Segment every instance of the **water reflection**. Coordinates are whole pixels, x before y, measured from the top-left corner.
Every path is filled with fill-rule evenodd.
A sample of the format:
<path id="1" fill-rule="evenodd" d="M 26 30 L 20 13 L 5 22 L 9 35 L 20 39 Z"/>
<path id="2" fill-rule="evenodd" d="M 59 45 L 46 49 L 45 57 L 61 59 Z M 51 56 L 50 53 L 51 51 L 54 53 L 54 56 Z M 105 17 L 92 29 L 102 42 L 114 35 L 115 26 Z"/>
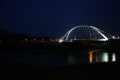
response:
<path id="1" fill-rule="evenodd" d="M 108 62 L 109 60 L 109 56 L 107 52 L 104 52 L 100 55 L 102 55 L 102 62 Z"/>
<path id="2" fill-rule="evenodd" d="M 116 60 L 116 54 L 114 52 L 112 55 L 112 62 L 115 62 Z"/>
<path id="3" fill-rule="evenodd" d="M 109 62 L 114 62 L 118 61 L 119 63 L 118 55 L 119 57 L 119 52 L 111 52 L 111 51 L 109 52 L 105 50 L 82 50 L 78 51 L 74 51 L 68 52 L 66 51 L 62 53 L 63 52 L 40 52 L 43 54 L 36 54 L 31 52 L 30 54 L 30 52 L 28 53 L 25 52 L 21 53 L 22 52 L 11 53 L 7 54 L 9 53 L 0 54 L 0 61 L 1 63 L 18 64 L 20 63 L 21 65 L 21 63 L 26 64 L 30 64 L 36 66 L 60 66 L 69 65 L 84 64 L 93 63 L 106 62 L 104 63 Z"/>
<path id="4" fill-rule="evenodd" d="M 116 60 L 116 54 L 114 53 L 109 53 L 103 50 L 90 50 L 89 53 L 89 63 L 103 62 L 115 62 Z"/>

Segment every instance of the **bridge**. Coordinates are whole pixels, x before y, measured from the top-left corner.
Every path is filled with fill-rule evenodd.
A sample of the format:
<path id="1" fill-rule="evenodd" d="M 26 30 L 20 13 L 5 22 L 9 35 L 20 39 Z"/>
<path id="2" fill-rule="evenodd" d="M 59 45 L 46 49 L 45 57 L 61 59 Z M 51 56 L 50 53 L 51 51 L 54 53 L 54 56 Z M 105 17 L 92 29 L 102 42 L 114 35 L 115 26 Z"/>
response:
<path id="1" fill-rule="evenodd" d="M 110 39 L 115 39 L 115 36 L 112 35 L 102 30 L 101 30 L 94 26 L 84 25 L 80 25 L 82 26 L 77 26 L 72 28 L 65 33 L 59 40 L 60 44 L 62 42 L 72 42 L 78 40 L 85 40 L 100 41 L 108 41 Z"/>

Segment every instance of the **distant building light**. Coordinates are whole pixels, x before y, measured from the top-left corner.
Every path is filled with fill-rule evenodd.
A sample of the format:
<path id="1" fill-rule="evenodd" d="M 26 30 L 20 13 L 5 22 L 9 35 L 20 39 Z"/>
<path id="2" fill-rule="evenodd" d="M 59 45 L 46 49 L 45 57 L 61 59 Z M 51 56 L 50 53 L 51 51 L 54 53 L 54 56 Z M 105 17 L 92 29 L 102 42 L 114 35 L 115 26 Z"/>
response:
<path id="1" fill-rule="evenodd" d="M 78 40 L 76 38 L 73 40 Z"/>
<path id="2" fill-rule="evenodd" d="M 26 39 L 25 37 L 25 41 L 28 41 L 27 37 Z"/>
<path id="3" fill-rule="evenodd" d="M 49 39 L 51 41 L 55 41 L 53 39 Z"/>
<path id="4" fill-rule="evenodd" d="M 120 39 L 119 35 L 117 38 Z"/>
<path id="5" fill-rule="evenodd" d="M 69 42 L 73 42 L 72 38 L 71 40 L 70 38 Z"/>
<path id="6" fill-rule="evenodd" d="M 32 39 L 35 41 L 36 41 L 36 38 Z"/>
<path id="7" fill-rule="evenodd" d="M 55 41 L 60 41 L 57 39 L 55 39 Z"/>
<path id="8" fill-rule="evenodd" d="M 115 36 L 112 36 L 113 39 L 115 39 Z"/>

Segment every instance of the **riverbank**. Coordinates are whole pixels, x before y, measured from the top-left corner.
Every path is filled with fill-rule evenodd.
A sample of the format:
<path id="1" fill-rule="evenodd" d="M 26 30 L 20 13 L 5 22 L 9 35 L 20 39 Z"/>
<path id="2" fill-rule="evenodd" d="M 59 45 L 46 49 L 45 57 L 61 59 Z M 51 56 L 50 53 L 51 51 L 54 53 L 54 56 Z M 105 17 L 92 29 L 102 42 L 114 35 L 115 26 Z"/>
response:
<path id="1" fill-rule="evenodd" d="M 22 50 L 27 51 L 33 50 L 34 51 L 46 51 L 44 50 L 49 51 L 59 51 L 57 50 L 62 51 L 79 51 L 81 49 L 99 49 L 114 50 L 119 50 L 120 48 L 120 44 L 119 46 L 120 40 L 110 40 L 105 42 L 101 41 L 85 41 L 69 42 L 65 42 L 61 43 L 55 42 L 9 42 L 1 43 L 0 46 L 0 51 L 18 51 Z"/>

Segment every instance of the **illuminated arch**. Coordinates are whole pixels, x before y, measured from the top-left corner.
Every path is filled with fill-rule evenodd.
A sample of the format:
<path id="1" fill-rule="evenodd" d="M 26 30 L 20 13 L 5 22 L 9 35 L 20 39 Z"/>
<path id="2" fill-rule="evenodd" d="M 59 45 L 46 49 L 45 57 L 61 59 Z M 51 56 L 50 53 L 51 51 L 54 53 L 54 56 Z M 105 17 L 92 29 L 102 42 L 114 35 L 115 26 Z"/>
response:
<path id="1" fill-rule="evenodd" d="M 69 38 L 70 33 L 76 29 L 78 28 L 82 28 L 85 27 L 90 28 L 94 30 L 104 38 L 100 39 L 97 39 L 97 41 L 107 41 L 108 39 L 109 38 L 102 33 L 103 31 L 93 26 L 84 25 L 82 26 L 77 26 L 72 28 L 66 33 L 64 34 L 66 35 L 62 35 L 64 36 L 60 38 L 59 41 L 59 42 L 63 42 L 68 40 Z"/>

